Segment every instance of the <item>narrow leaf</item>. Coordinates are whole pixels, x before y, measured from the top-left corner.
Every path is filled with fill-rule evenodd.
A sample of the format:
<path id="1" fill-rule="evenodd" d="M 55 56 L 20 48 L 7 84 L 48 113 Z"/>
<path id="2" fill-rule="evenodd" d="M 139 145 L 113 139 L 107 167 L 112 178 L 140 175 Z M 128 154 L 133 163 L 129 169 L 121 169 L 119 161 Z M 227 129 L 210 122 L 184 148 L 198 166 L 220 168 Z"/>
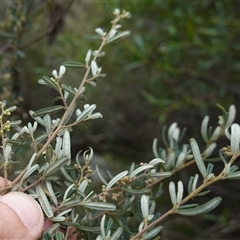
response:
<path id="1" fill-rule="evenodd" d="M 66 67 L 77 68 L 84 68 L 85 66 L 85 64 L 77 62 L 66 62 L 62 64 Z"/>
<path id="2" fill-rule="evenodd" d="M 157 226 L 159 227 L 155 227 L 151 230 L 145 234 L 144 233 L 143 239 L 146 240 L 153 239 L 153 237 L 155 237 L 163 228 L 163 226 Z"/>
<path id="3" fill-rule="evenodd" d="M 206 144 L 209 140 L 208 137 L 208 128 L 209 116 L 205 116 L 202 122 L 201 127 L 201 133 L 202 137 Z"/>
<path id="4" fill-rule="evenodd" d="M 217 197 L 213 199 L 202 205 L 196 207 L 184 209 L 179 209 L 175 212 L 181 215 L 192 216 L 193 216 L 206 213 L 212 210 L 217 207 L 222 200 L 222 198 L 221 197 Z"/>
<path id="5" fill-rule="evenodd" d="M 109 211 L 113 211 L 117 208 L 116 207 L 115 205 L 110 203 L 94 202 L 89 201 L 87 202 L 82 202 L 79 204 L 87 208 L 96 210 Z"/>
<path id="6" fill-rule="evenodd" d="M 44 212 L 48 218 L 50 218 L 54 216 L 53 211 L 49 202 L 45 194 L 40 185 L 37 185 L 36 188 L 36 192 L 38 196 L 38 200 Z"/>
<path id="7" fill-rule="evenodd" d="M 233 154 L 237 152 L 239 150 L 240 138 L 240 126 L 237 124 L 235 123 L 231 125 L 231 141 L 230 139 L 231 145 L 231 151 Z"/>
<path id="8" fill-rule="evenodd" d="M 41 85 L 41 80 L 45 82 L 46 84 L 52 88 L 57 91 L 59 91 L 58 87 L 55 81 L 47 76 L 43 76 L 42 79 L 38 80 L 38 81 Z"/>
<path id="9" fill-rule="evenodd" d="M 169 191 L 172 204 L 175 205 L 177 203 L 177 199 L 176 192 L 175 183 L 171 181 L 169 184 Z"/>
<path id="10" fill-rule="evenodd" d="M 51 198 L 55 206 L 59 205 L 58 204 L 58 202 L 54 191 L 52 185 L 50 181 L 45 181 L 47 189 L 49 192 L 51 196 Z"/>
<path id="11" fill-rule="evenodd" d="M 68 130 L 66 129 L 64 133 L 63 140 L 63 154 L 66 155 L 69 161 L 68 162 L 68 166 L 71 162 L 71 143 L 70 134 Z"/>
<path id="12" fill-rule="evenodd" d="M 114 232 L 110 238 L 110 240 L 118 240 L 122 234 L 123 230 L 123 228 L 122 227 L 118 227 L 118 229 Z"/>
<path id="13" fill-rule="evenodd" d="M 230 173 L 224 178 L 227 179 L 240 179 L 240 171 L 236 171 L 238 172 Z"/>
<path id="14" fill-rule="evenodd" d="M 116 183 L 121 179 L 127 175 L 128 173 L 127 169 L 126 171 L 124 171 L 118 174 L 107 184 L 106 189 L 107 190 L 108 190 Z"/>
<path id="15" fill-rule="evenodd" d="M 204 178 L 206 178 L 207 174 L 206 168 L 203 161 L 198 145 L 195 139 L 191 138 L 190 141 L 190 143 L 194 157 L 198 168 Z"/>
<path id="16" fill-rule="evenodd" d="M 104 185 L 107 185 L 108 184 L 104 177 L 102 175 L 98 167 L 98 165 L 96 165 L 96 171 L 100 179 Z"/>
<path id="17" fill-rule="evenodd" d="M 63 109 L 65 108 L 61 105 L 56 105 L 54 106 L 53 106 L 45 108 L 38 110 L 35 112 L 34 112 L 32 116 L 34 117 L 38 117 L 48 114 L 52 114 L 58 112 Z"/>
<path id="18" fill-rule="evenodd" d="M 35 171 L 39 168 L 39 164 L 36 164 L 32 166 L 27 170 L 22 178 L 22 179 L 26 179 Z"/>
<path id="19" fill-rule="evenodd" d="M 142 195 L 141 198 L 141 207 L 142 215 L 144 219 L 148 219 L 147 218 L 149 214 L 149 196 L 145 195 Z"/>
<path id="20" fill-rule="evenodd" d="M 140 167 L 136 169 L 130 174 L 130 178 L 132 178 L 139 174 L 140 173 L 144 171 L 153 167 L 153 165 L 147 165 L 149 164 L 141 166 Z"/>
<path id="21" fill-rule="evenodd" d="M 46 175 L 44 176 L 50 175 L 54 172 L 55 172 L 68 163 L 68 158 L 64 156 L 65 157 L 63 157 L 55 162 L 55 163 L 51 165 L 46 169 L 44 174 Z"/>
<path id="22" fill-rule="evenodd" d="M 136 194 L 150 194 L 151 193 L 151 189 L 135 189 L 129 188 L 124 186 L 123 188 L 122 186 L 122 190 L 127 193 L 130 193 L 135 195 Z"/>
<path id="23" fill-rule="evenodd" d="M 177 199 L 176 197 L 177 201 L 176 199 L 178 205 L 182 200 L 183 194 L 183 185 L 182 181 L 178 181 L 178 186 Z"/>

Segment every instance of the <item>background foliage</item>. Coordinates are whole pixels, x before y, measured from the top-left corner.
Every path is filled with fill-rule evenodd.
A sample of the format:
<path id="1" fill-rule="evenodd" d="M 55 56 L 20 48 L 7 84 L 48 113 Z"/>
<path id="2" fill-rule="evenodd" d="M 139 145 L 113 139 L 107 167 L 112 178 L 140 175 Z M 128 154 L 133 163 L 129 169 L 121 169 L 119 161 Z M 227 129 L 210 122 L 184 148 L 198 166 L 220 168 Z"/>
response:
<path id="1" fill-rule="evenodd" d="M 156 1 L 108 1 L 111 6 L 126 9 L 133 15 L 132 20 L 128 20 L 123 24 L 134 33 L 131 37 L 118 44 L 111 46 L 111 54 L 102 60 L 101 66 L 108 75 L 104 81 L 108 84 L 100 83 L 97 89 L 92 89 L 88 97 L 89 102 L 98 102 L 98 109 L 105 118 L 88 124 L 87 129 L 81 128 L 74 132 L 75 138 L 73 145 L 76 152 L 80 149 L 86 149 L 89 145 L 108 161 L 119 160 L 122 165 L 128 165 L 130 161 L 140 162 L 152 157 L 151 147 L 152 139 L 161 135 L 160 130 L 164 124 L 168 125 L 176 121 L 183 127 L 188 126 L 187 139 L 193 136 L 200 139 L 199 132 L 199 127 L 203 117 L 207 112 L 215 119 L 219 112 L 215 105 L 219 103 L 227 108 L 231 104 L 235 104 L 238 109 L 239 91 L 240 59 L 239 50 L 240 18 L 239 14 L 240 6 L 239 1 L 213 1 L 209 0 L 188 2 L 176 1 Z M 1 2 L 1 36 L 0 40 L 1 82 L 1 98 L 21 104 L 22 110 L 19 114 L 24 115 L 30 109 L 40 108 L 46 105 L 45 96 L 53 94 L 51 90 L 47 91 L 37 85 L 37 79 L 66 61 L 76 61 L 84 58 L 86 49 L 94 48 L 99 42 L 87 39 L 95 25 L 108 26 L 109 18 L 107 7 L 102 2 L 82 1 L 48 1 L 44 2 L 14 1 Z M 217 185 L 213 187 L 213 191 L 228 197 L 221 212 L 221 217 L 217 219 L 215 215 L 207 215 L 208 221 L 197 219 L 195 224 L 185 218 L 186 224 L 182 225 L 182 217 L 171 219 L 166 224 L 169 230 L 165 232 L 167 236 L 174 236 L 183 232 L 183 236 L 204 236 L 203 229 L 211 229 L 208 224 L 213 223 L 212 228 L 216 227 L 223 228 L 227 227 L 230 219 L 233 226 L 239 217 L 236 203 L 240 197 L 237 191 L 240 186 L 228 183 L 227 188 L 223 188 Z M 78 70 L 69 74 L 73 86 L 79 81 Z M 184 173 L 180 176 L 183 180 L 189 173 Z M 80 132 L 85 134 L 79 138 Z M 202 224 L 199 229 L 198 222 Z"/>

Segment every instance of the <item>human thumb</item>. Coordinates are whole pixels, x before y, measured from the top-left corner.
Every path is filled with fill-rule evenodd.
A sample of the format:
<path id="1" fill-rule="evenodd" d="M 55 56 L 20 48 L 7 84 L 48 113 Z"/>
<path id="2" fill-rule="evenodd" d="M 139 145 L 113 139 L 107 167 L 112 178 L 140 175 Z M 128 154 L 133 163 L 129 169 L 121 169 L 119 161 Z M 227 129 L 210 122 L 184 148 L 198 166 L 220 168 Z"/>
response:
<path id="1" fill-rule="evenodd" d="M 24 193 L 18 192 L 10 192 L 0 197 L 0 239 L 2 240 L 17 239 L 21 239 L 36 240 L 40 237 L 43 230 L 44 220 L 43 213 L 38 203 L 32 198 L 28 195 Z"/>

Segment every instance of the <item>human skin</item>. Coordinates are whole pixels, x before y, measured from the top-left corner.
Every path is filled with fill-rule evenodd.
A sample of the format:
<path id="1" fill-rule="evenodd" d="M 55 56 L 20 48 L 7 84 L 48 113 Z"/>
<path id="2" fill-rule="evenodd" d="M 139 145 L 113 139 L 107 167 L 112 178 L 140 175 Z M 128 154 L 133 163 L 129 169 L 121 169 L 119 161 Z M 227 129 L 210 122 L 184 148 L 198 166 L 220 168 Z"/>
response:
<path id="1" fill-rule="evenodd" d="M 50 222 L 44 221 L 44 215 L 40 206 L 33 198 L 26 194 L 21 192 L 10 192 L 0 197 L 0 240 L 12 240 L 14 239 L 35 240 L 39 239 L 43 232 L 44 228 L 49 225 Z M 5 187 L 5 179 L 0 176 L 0 187 Z M 76 234 L 68 240 L 76 240 L 77 238 Z M 74 232 L 73 228 L 70 232 Z"/>

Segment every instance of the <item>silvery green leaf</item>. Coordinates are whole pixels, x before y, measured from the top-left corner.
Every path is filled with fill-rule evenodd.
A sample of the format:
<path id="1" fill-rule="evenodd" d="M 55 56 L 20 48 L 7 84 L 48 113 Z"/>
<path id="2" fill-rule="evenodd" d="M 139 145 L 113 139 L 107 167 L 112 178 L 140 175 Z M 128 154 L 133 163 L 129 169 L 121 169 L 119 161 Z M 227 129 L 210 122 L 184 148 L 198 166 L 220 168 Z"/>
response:
<path id="1" fill-rule="evenodd" d="M 130 35 L 132 33 L 130 31 L 126 30 L 127 31 L 123 31 L 118 33 L 113 37 L 107 40 L 106 43 L 109 43 L 114 41 L 119 40 L 126 37 Z"/>
<path id="2" fill-rule="evenodd" d="M 225 128 L 225 135 L 230 141 L 231 137 L 231 133 L 230 135 L 229 130 L 231 126 L 229 126 Z"/>
<path id="3" fill-rule="evenodd" d="M 186 153 L 185 152 L 181 152 L 178 157 L 175 165 L 175 168 L 179 168 L 183 163 L 183 161 L 184 161 L 186 157 Z"/>
<path id="4" fill-rule="evenodd" d="M 164 178 L 169 177 L 173 174 L 170 172 L 151 172 L 151 170 L 148 174 L 148 176 L 155 178 Z"/>
<path id="5" fill-rule="evenodd" d="M 84 109 L 81 113 L 77 118 L 76 121 L 78 122 L 82 120 L 91 115 L 94 110 L 96 107 L 96 106 L 97 105 L 93 104 L 85 108 Z"/>
<path id="6" fill-rule="evenodd" d="M 15 127 L 19 126 L 22 122 L 21 120 L 14 120 L 16 121 L 11 121 L 10 123 L 11 127 Z"/>
<path id="7" fill-rule="evenodd" d="M 8 143 L 3 149 L 3 158 L 5 162 L 9 162 L 7 161 L 11 159 L 11 154 L 12 148 Z"/>
<path id="8" fill-rule="evenodd" d="M 197 143 L 195 139 L 191 138 L 190 140 L 190 144 L 192 149 L 192 152 L 194 156 L 196 163 L 197 166 L 203 177 L 205 178 L 207 175 L 206 167 L 205 167 L 201 154 Z"/>
<path id="9" fill-rule="evenodd" d="M 104 214 L 101 219 L 100 226 L 101 234 L 104 240 L 106 238 L 105 231 L 105 223 L 106 215 Z"/>
<path id="10" fill-rule="evenodd" d="M 236 171 L 238 172 L 229 173 L 225 178 L 226 179 L 240 179 L 240 171 Z"/>
<path id="11" fill-rule="evenodd" d="M 210 139 L 208 140 L 211 142 L 217 141 L 217 140 L 221 134 L 221 132 L 222 128 L 219 126 L 217 126 L 214 131 Z"/>
<path id="12" fill-rule="evenodd" d="M 175 122 L 171 124 L 168 130 L 168 140 L 171 141 L 173 133 L 174 133 L 174 131 L 177 127 L 177 123 Z"/>
<path id="13" fill-rule="evenodd" d="M 203 191 L 199 193 L 196 195 L 197 197 L 206 195 L 207 194 L 212 191 L 210 190 L 205 190 L 207 191 Z"/>
<path id="14" fill-rule="evenodd" d="M 85 61 L 88 66 L 88 63 L 90 60 L 92 54 L 92 50 L 90 49 L 89 49 L 86 55 L 85 60 Z"/>
<path id="15" fill-rule="evenodd" d="M 55 216 L 57 217 L 52 217 L 51 220 L 51 222 L 64 222 L 66 219 L 66 217 L 62 216 Z"/>
<path id="16" fill-rule="evenodd" d="M 101 36 L 104 37 L 106 35 L 106 31 L 105 33 L 102 28 L 96 28 L 95 31 L 97 33 Z"/>
<path id="17" fill-rule="evenodd" d="M 175 204 L 176 206 L 177 200 L 176 192 L 175 183 L 171 181 L 169 184 L 169 190 L 171 201 L 174 207 Z"/>
<path id="18" fill-rule="evenodd" d="M 152 160 L 147 164 L 155 166 L 156 165 L 160 163 L 165 163 L 165 161 L 160 158 L 156 158 Z"/>
<path id="19" fill-rule="evenodd" d="M 90 147 L 89 146 L 89 150 L 88 150 L 83 153 L 83 157 L 86 162 L 90 162 L 90 161 L 92 158 L 94 154 L 94 152 L 92 148 Z"/>
<path id="20" fill-rule="evenodd" d="M 108 184 L 104 177 L 102 175 L 98 167 L 98 165 L 96 165 L 96 171 L 100 179 L 104 185 L 107 185 Z"/>
<path id="21" fill-rule="evenodd" d="M 76 108 L 76 103 L 74 102 L 69 112 L 68 111 L 68 115 L 65 120 L 64 123 L 67 124 L 69 120 L 72 116 Z"/>
<path id="22" fill-rule="evenodd" d="M 146 165 L 141 166 L 136 169 L 131 173 L 129 177 L 132 178 L 139 174 L 140 173 L 144 171 L 153 167 L 153 165 L 146 164 Z"/>
<path id="23" fill-rule="evenodd" d="M 73 95 L 77 94 L 76 93 L 76 91 L 70 86 L 63 84 L 62 83 L 62 88 L 67 92 Z"/>
<path id="24" fill-rule="evenodd" d="M 25 173 L 22 178 L 22 179 L 26 179 L 35 171 L 39 168 L 39 164 L 34 164 L 36 165 L 31 166 Z"/>
<path id="25" fill-rule="evenodd" d="M 161 226 L 157 226 L 159 227 L 154 227 L 153 229 L 149 231 L 145 234 L 143 235 L 143 239 L 146 240 L 153 239 L 153 237 L 154 237 L 164 228 Z"/>
<path id="26" fill-rule="evenodd" d="M 144 219 L 148 219 L 147 218 L 149 214 L 149 196 L 145 195 L 142 195 L 141 198 L 141 202 L 140 200 L 141 204 L 141 209 L 142 215 Z"/>
<path id="27" fill-rule="evenodd" d="M 57 83 L 53 80 L 55 79 L 50 78 L 47 76 L 43 76 L 41 80 L 40 78 L 38 81 L 40 84 L 44 84 L 44 83 L 48 85 L 50 87 L 57 91 L 59 91 Z"/>
<path id="28" fill-rule="evenodd" d="M 51 234 L 55 231 L 60 227 L 60 224 L 58 223 L 54 223 L 54 224 L 50 226 L 47 230 L 47 232 Z M 49 239 L 52 240 L 52 239 L 53 238 Z"/>
<path id="29" fill-rule="evenodd" d="M 124 171 L 118 174 L 107 184 L 106 189 L 107 190 L 108 190 L 116 183 L 121 179 L 127 175 L 128 173 L 127 169 L 126 171 Z"/>
<path id="30" fill-rule="evenodd" d="M 158 139 L 156 138 L 154 138 L 152 147 L 153 153 L 156 158 L 159 158 L 159 155 L 157 147 Z"/>
<path id="31" fill-rule="evenodd" d="M 153 215 L 156 207 L 156 201 L 152 200 L 151 203 L 151 205 L 149 209 L 149 214 L 152 215 Z"/>
<path id="32" fill-rule="evenodd" d="M 68 174 L 68 173 L 63 166 L 62 168 L 61 166 L 60 171 L 65 179 L 72 183 L 76 181 Z"/>
<path id="33" fill-rule="evenodd" d="M 205 116 L 202 122 L 201 127 L 201 133 L 203 140 L 207 143 L 209 141 L 208 132 L 208 128 L 209 116 Z"/>
<path id="34" fill-rule="evenodd" d="M 49 164 L 50 163 L 46 162 L 40 167 L 39 172 L 40 173 L 42 173 L 46 171 L 49 167 Z"/>
<path id="35" fill-rule="evenodd" d="M 220 158 L 226 166 L 227 162 L 222 152 L 222 149 L 221 150 L 220 148 L 219 153 Z"/>
<path id="36" fill-rule="evenodd" d="M 195 177 L 191 176 L 188 182 L 188 186 L 187 187 L 188 193 L 191 193 L 192 191 L 192 186 L 194 178 Z"/>
<path id="37" fill-rule="evenodd" d="M 231 137 L 230 141 L 231 147 L 231 151 L 233 154 L 237 152 L 238 150 L 239 152 L 240 136 L 240 126 L 237 124 L 235 123 L 231 125 Z"/>
<path id="38" fill-rule="evenodd" d="M 32 116 L 35 118 L 36 117 L 44 116 L 44 115 L 48 114 L 52 114 L 58 112 L 63 109 L 65 108 L 61 105 L 56 105 L 54 106 L 53 106 L 45 108 L 38 110 L 35 112 L 34 112 Z"/>
<path id="39" fill-rule="evenodd" d="M 70 185 L 66 190 L 63 197 L 63 201 L 65 201 L 67 198 L 69 193 L 72 189 L 74 187 L 75 183 L 74 183 Z"/>
<path id="40" fill-rule="evenodd" d="M 101 235 L 98 235 L 96 239 L 97 240 L 104 240 Z"/>
<path id="41" fill-rule="evenodd" d="M 7 111 L 12 112 L 16 110 L 17 108 L 17 106 L 12 106 L 4 110 Z"/>
<path id="42" fill-rule="evenodd" d="M 88 201 L 86 202 L 82 202 L 79 204 L 87 208 L 95 210 L 110 211 L 114 211 L 116 208 L 117 207 L 113 204 L 109 203 L 97 202 Z"/>
<path id="43" fill-rule="evenodd" d="M 86 179 L 84 179 L 80 184 L 78 188 L 79 191 L 83 193 L 84 193 L 86 188 L 88 185 L 88 180 Z"/>
<path id="44" fill-rule="evenodd" d="M 174 168 L 175 158 L 176 158 L 175 155 L 175 151 L 174 151 L 170 152 L 170 153 L 167 158 L 166 165 L 165 163 L 165 168 L 168 170 L 170 170 Z"/>
<path id="45" fill-rule="evenodd" d="M 96 61 L 92 60 L 91 63 L 91 67 L 92 75 L 95 76 L 96 76 L 98 68 Z"/>
<path id="46" fill-rule="evenodd" d="M 139 224 L 138 231 L 139 232 L 141 232 L 143 230 L 144 226 L 144 221 L 143 221 Z"/>
<path id="47" fill-rule="evenodd" d="M 34 120 L 38 122 L 40 124 L 45 127 L 45 123 L 41 117 L 33 117 L 33 116 L 35 112 L 31 110 L 29 112 L 30 116 L 34 118 Z"/>
<path id="48" fill-rule="evenodd" d="M 211 174 L 213 171 L 213 164 L 211 163 L 210 162 L 207 166 L 206 172 L 207 170 L 207 175 Z"/>
<path id="49" fill-rule="evenodd" d="M 58 155 L 59 150 L 60 151 L 62 147 L 62 138 L 61 137 L 57 137 L 56 140 L 55 151 Z"/>
<path id="50" fill-rule="evenodd" d="M 123 230 L 123 228 L 122 227 L 118 227 L 117 229 L 112 235 L 109 240 L 117 240 L 121 237 Z"/>
<path id="51" fill-rule="evenodd" d="M 177 204 L 181 204 L 180 203 L 182 200 L 183 196 L 183 192 L 184 188 L 183 190 L 183 185 L 182 181 L 178 181 L 178 186 L 177 197 L 176 198 Z"/>
<path id="52" fill-rule="evenodd" d="M 102 118 L 103 117 L 101 113 L 98 112 L 96 113 L 91 114 L 89 118 L 92 119 Z"/>
<path id="53" fill-rule="evenodd" d="M 176 213 L 181 214 L 179 215 L 193 216 L 206 213 L 212 210 L 217 207 L 222 200 L 222 198 L 220 197 L 216 197 L 204 204 L 196 207 L 184 209 L 177 209 Z"/>
<path id="54" fill-rule="evenodd" d="M 18 132 L 14 134 L 11 138 L 13 140 L 17 140 L 20 135 Z"/>
<path id="55" fill-rule="evenodd" d="M 66 62 L 62 64 L 66 67 L 77 68 L 84 68 L 85 66 L 85 64 L 78 62 Z"/>
<path id="56" fill-rule="evenodd" d="M 17 145 L 22 144 L 24 143 L 19 140 L 7 139 L 6 138 L 6 143 L 13 145 Z"/>
<path id="57" fill-rule="evenodd" d="M 229 109 L 228 116 L 228 118 L 225 124 L 225 127 L 227 127 L 231 125 L 234 121 L 236 114 L 236 107 L 233 105 L 231 105 Z"/>
<path id="58" fill-rule="evenodd" d="M 72 208 L 68 209 L 67 209 L 59 213 L 56 217 L 65 215 L 66 214 L 72 211 Z"/>
<path id="59" fill-rule="evenodd" d="M 151 189 L 143 188 L 145 189 L 133 189 L 129 187 L 123 186 L 122 189 L 124 192 L 134 194 L 149 194 L 151 193 Z"/>
<path id="60" fill-rule="evenodd" d="M 179 206 L 178 210 L 179 209 L 182 209 L 193 208 L 197 206 L 199 206 L 199 204 L 187 204 L 185 205 Z"/>
<path id="61" fill-rule="evenodd" d="M 27 169 L 29 169 L 32 165 L 34 161 L 37 154 L 38 153 L 34 153 L 29 161 L 28 166 L 27 164 Z"/>
<path id="62" fill-rule="evenodd" d="M 197 184 L 199 177 L 199 175 L 197 174 L 195 174 L 194 179 L 192 185 L 192 191 L 190 192 L 192 192 L 197 188 Z"/>
<path id="63" fill-rule="evenodd" d="M 56 162 L 51 165 L 47 167 L 44 174 L 47 176 L 47 175 L 51 175 L 54 171 L 55 172 L 68 163 L 68 161 L 69 161 L 67 157 L 63 156 L 65 157 L 61 157 L 63 158 L 57 160 Z"/>
<path id="64" fill-rule="evenodd" d="M 58 202 L 54 191 L 52 187 L 52 185 L 50 181 L 45 181 L 45 182 L 47 189 L 51 196 L 51 198 L 55 206 L 59 205 L 58 204 Z"/>
<path id="65" fill-rule="evenodd" d="M 210 156 L 211 156 L 211 155 L 213 152 L 217 145 L 214 141 L 213 143 L 210 144 L 204 152 L 204 157 L 206 158 Z"/>
<path id="66" fill-rule="evenodd" d="M 231 173 L 236 172 L 239 168 L 235 165 L 231 165 L 230 167 L 230 171 Z"/>
<path id="67" fill-rule="evenodd" d="M 63 232 L 59 231 L 56 231 L 55 235 L 55 239 L 58 240 L 64 240 L 65 237 L 64 236 Z"/>
<path id="68" fill-rule="evenodd" d="M 68 160 L 69 160 L 67 164 L 68 166 L 71 162 L 71 143 L 70 134 L 68 130 L 66 129 L 63 136 L 63 145 L 62 143 L 63 147 L 62 145 L 63 154 L 67 156 Z"/>
<path id="69" fill-rule="evenodd" d="M 40 185 L 37 185 L 36 188 L 36 192 L 38 195 L 38 200 L 44 212 L 48 218 L 50 218 L 54 216 L 53 211 L 49 202 L 45 194 Z"/>
<path id="70" fill-rule="evenodd" d="M 75 205 L 78 205 L 79 203 L 79 199 L 75 199 L 77 200 L 71 200 L 63 202 L 61 205 L 65 207 L 71 207 Z"/>
<path id="71" fill-rule="evenodd" d="M 38 143 L 39 143 L 46 139 L 48 136 L 46 133 L 43 134 L 35 138 L 35 142 Z M 35 145 L 34 141 L 33 144 L 31 145 L 32 147 L 34 143 Z"/>

